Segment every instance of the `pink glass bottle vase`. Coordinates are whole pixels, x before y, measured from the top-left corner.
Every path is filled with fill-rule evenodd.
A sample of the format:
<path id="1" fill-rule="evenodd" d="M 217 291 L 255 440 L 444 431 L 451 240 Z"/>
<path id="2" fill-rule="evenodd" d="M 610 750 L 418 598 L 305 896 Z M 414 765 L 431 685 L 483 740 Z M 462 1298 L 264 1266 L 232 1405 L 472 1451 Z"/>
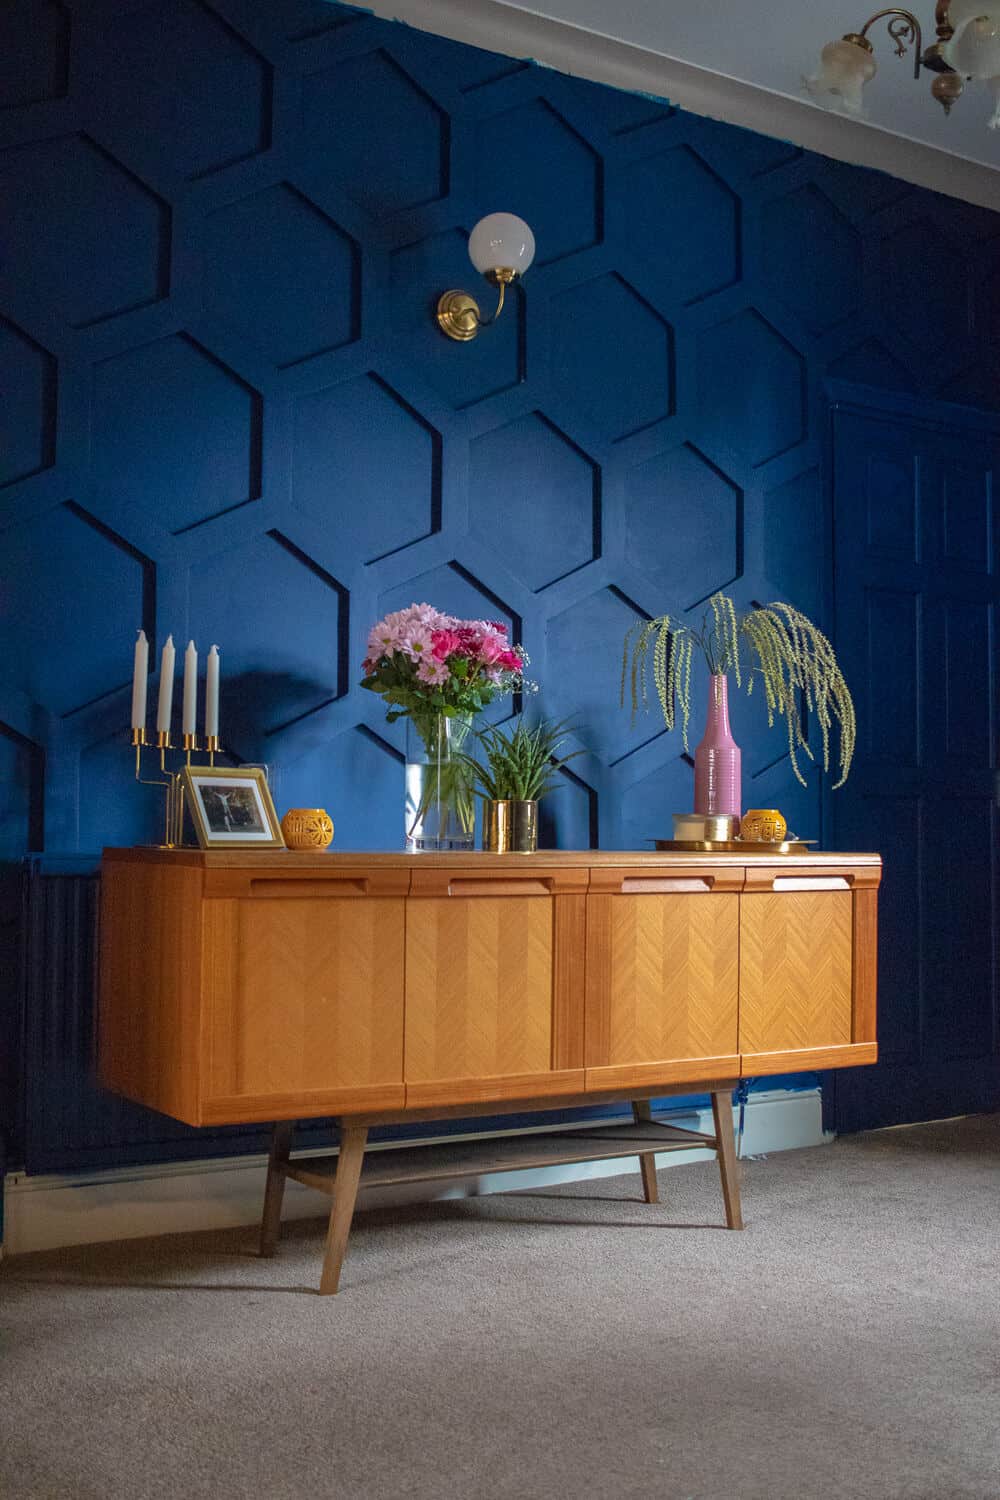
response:
<path id="1" fill-rule="evenodd" d="M 695 752 L 695 781 L 694 812 L 701 814 L 728 814 L 734 816 L 738 824 L 741 813 L 741 753 L 731 734 L 728 713 L 728 679 L 724 673 L 710 676 L 708 711 L 704 735 Z"/>

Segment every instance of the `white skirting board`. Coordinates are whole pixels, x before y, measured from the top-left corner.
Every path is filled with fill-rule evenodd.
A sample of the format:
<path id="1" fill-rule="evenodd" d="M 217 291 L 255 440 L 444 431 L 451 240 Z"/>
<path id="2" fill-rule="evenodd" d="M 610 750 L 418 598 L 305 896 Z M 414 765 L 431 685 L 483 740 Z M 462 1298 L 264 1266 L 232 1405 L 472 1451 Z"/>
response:
<path id="1" fill-rule="evenodd" d="M 3 1252 L 10 1255 L 67 1246 L 255 1224 L 261 1213 L 266 1167 L 265 1157 L 253 1156 L 116 1169 L 97 1173 L 33 1176 L 15 1172 L 6 1178 Z M 823 1134 L 819 1089 L 769 1092 L 751 1094 L 744 1109 L 740 1155 L 755 1156 L 791 1148 L 818 1145 L 831 1138 Z M 419 1184 L 361 1192 L 359 1207 L 527 1190 L 637 1170 L 634 1161 L 624 1158 L 535 1170 L 492 1174 L 455 1184 Z M 287 1182 L 283 1218 L 322 1217 L 328 1210 L 328 1199 L 296 1182 Z M 712 1133 L 711 1111 L 675 1111 L 660 1116 L 680 1126 Z M 712 1157 L 703 1147 L 663 1154 L 656 1159 L 660 1168 Z M 741 1117 L 736 1106 L 733 1121 L 738 1131 Z"/>

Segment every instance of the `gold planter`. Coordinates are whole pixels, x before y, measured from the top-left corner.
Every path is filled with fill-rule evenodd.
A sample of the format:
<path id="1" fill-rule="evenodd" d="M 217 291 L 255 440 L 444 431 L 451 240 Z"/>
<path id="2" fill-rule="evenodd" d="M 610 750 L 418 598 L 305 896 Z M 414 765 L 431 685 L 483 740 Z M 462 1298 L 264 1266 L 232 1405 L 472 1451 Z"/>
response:
<path id="1" fill-rule="evenodd" d="M 304 809 L 289 809 L 282 820 L 281 826 L 288 849 L 295 851 L 309 851 L 316 852 L 324 850 L 331 844 L 334 836 L 334 824 L 324 808 Z"/>
<path id="2" fill-rule="evenodd" d="M 483 823 L 482 846 L 484 851 L 499 853 L 536 853 L 538 841 L 538 800 L 492 800 L 486 799 L 483 804 Z"/>

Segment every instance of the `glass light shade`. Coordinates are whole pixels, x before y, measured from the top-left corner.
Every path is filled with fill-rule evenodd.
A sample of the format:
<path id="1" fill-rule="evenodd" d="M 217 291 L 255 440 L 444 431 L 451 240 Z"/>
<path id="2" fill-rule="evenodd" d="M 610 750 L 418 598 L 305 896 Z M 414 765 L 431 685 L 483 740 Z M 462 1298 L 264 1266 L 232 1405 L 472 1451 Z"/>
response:
<path id="1" fill-rule="evenodd" d="M 954 29 L 954 35 L 942 45 L 942 54 L 946 62 L 962 76 L 977 79 L 988 79 L 1000 74 L 1000 4 L 992 0 L 952 0 L 949 9 L 949 21 Z"/>
<path id="2" fill-rule="evenodd" d="M 502 267 L 523 275 L 531 265 L 535 254 L 535 240 L 531 229 L 524 220 L 510 213 L 499 212 L 488 215 L 477 223 L 471 233 L 468 246 L 470 260 L 482 275 Z"/>
<path id="3" fill-rule="evenodd" d="M 864 85 L 876 74 L 877 66 L 874 56 L 865 48 L 856 43 L 842 39 L 827 44 L 821 52 L 821 65 L 817 74 L 804 81 L 807 88 L 814 96 L 841 108 L 847 113 L 862 114 L 862 93 Z"/>

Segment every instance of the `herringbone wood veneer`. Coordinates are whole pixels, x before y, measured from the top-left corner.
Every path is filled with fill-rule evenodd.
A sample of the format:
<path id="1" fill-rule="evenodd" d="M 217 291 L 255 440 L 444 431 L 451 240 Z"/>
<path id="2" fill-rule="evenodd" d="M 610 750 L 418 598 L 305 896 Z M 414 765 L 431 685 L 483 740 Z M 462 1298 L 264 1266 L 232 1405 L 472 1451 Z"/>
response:
<path id="1" fill-rule="evenodd" d="M 406 943 L 406 1004 L 405 1077 L 407 1082 L 548 1073 L 552 1066 L 553 999 L 553 900 L 547 896 L 411 899 L 408 908 Z"/>
<path id="2" fill-rule="evenodd" d="M 588 1066 L 650 1063 L 669 1059 L 725 1057 L 737 1053 L 737 1016 L 739 899 L 737 895 L 648 894 L 635 896 L 592 896 L 587 900 L 595 934 L 607 933 L 608 960 L 590 966 L 591 986 L 588 995 L 588 1036 L 606 1034 L 606 1053 L 602 1056 L 588 1046 Z"/>
<path id="3" fill-rule="evenodd" d="M 767 1053 L 849 1044 L 852 1038 L 852 894 L 846 891 L 795 892 L 787 891 L 776 893 L 746 893 L 742 896 L 740 942 L 740 1052 Z"/>
<path id="4" fill-rule="evenodd" d="M 404 900 L 400 898 L 209 901 L 204 904 L 211 1093 L 216 1096 L 279 1094 L 402 1081 L 403 1017 Z"/>

